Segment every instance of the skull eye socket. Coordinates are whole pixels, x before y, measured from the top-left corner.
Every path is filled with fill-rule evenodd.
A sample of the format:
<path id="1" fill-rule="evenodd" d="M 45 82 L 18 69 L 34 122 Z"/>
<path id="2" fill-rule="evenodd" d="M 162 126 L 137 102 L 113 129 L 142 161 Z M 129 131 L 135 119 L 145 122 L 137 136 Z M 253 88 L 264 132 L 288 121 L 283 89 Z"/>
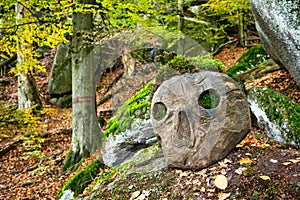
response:
<path id="1" fill-rule="evenodd" d="M 219 100 L 220 102 L 219 96 L 215 90 L 211 89 L 205 91 L 199 96 L 198 103 L 201 107 L 202 107 L 206 109 L 211 109 L 216 108 L 219 104 Z"/>
<path id="2" fill-rule="evenodd" d="M 163 119 L 166 115 L 167 113 L 167 109 L 165 105 L 165 104 L 162 103 L 162 102 L 158 102 L 154 104 L 153 109 L 153 116 L 155 120 L 159 121 Z"/>

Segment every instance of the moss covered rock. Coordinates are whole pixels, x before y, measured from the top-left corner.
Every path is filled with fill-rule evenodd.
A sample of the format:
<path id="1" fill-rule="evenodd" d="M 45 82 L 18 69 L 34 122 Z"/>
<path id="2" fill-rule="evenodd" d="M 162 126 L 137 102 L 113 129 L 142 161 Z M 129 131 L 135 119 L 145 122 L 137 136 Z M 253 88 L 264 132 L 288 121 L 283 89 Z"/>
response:
<path id="1" fill-rule="evenodd" d="M 295 145 L 299 148 L 300 146 L 300 106 L 296 103 L 292 101 L 287 97 L 269 88 L 260 88 L 254 87 L 249 90 L 247 97 L 250 107 L 257 119 L 259 127 L 266 131 L 267 135 L 271 138 L 279 142 L 284 144 L 289 143 Z"/>
<path id="2" fill-rule="evenodd" d="M 135 118 L 139 118 L 144 119 L 150 118 L 149 109 L 150 111 L 151 102 L 149 98 L 149 95 L 151 91 L 152 82 L 149 82 L 148 84 L 134 95 L 134 96 L 129 99 L 119 108 L 118 109 L 114 118 L 109 121 L 107 129 L 104 132 L 105 136 L 109 136 L 110 134 L 115 135 L 116 135 L 123 131 L 130 128 L 132 123 L 133 122 Z"/>
<path id="3" fill-rule="evenodd" d="M 213 71 L 224 72 L 224 67 L 220 61 L 210 56 L 205 56 L 187 57 L 180 55 L 176 56 L 166 64 L 166 67 L 170 67 L 177 71 L 181 73 L 192 72 L 197 72 L 201 70 L 206 70 Z"/>
<path id="4" fill-rule="evenodd" d="M 81 194 L 88 185 L 89 184 L 90 184 L 97 175 L 99 173 L 99 169 L 102 168 L 106 167 L 105 166 L 99 159 L 97 159 L 95 160 L 83 169 L 79 171 L 69 180 L 65 183 L 57 195 L 57 199 L 61 199 L 60 198 L 64 193 L 64 191 L 72 191 L 75 195 L 77 194 Z"/>
<path id="5" fill-rule="evenodd" d="M 269 57 L 262 45 L 257 45 L 253 47 L 245 53 L 239 58 L 234 66 L 227 70 L 226 74 L 232 76 L 230 77 L 236 78 L 236 75 L 250 70 L 262 62 L 267 60 Z"/>
<path id="6" fill-rule="evenodd" d="M 119 175 L 117 176 L 109 176 L 115 178 L 108 181 L 106 174 L 103 182 L 102 177 L 98 184 L 94 186 L 93 190 L 89 196 L 85 197 L 85 199 L 101 199 L 103 195 L 112 197 L 112 199 L 124 199 L 119 196 L 126 196 L 125 200 L 126 199 L 130 199 L 131 193 L 137 190 L 154 191 L 158 191 L 165 192 L 170 189 L 173 184 L 171 177 L 165 176 L 166 172 L 166 163 L 163 156 L 161 147 L 158 143 L 156 144 L 144 149 L 137 154 L 133 157 L 127 162 L 123 164 L 116 168 L 110 168 L 113 170 L 106 173 L 109 175 L 113 174 L 117 171 Z M 156 192 L 152 192 L 146 199 L 159 199 L 161 195 Z M 108 184 L 106 183 L 111 182 Z"/>

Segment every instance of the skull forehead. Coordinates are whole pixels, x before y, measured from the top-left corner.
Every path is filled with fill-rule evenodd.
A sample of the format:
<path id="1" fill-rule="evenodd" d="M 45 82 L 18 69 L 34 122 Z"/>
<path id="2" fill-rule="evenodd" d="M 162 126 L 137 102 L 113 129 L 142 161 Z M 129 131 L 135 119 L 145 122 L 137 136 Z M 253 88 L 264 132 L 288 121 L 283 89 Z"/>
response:
<path id="1" fill-rule="evenodd" d="M 162 84 L 155 93 L 153 98 L 153 102 L 159 102 L 163 101 L 171 107 L 174 103 L 181 104 L 183 103 L 185 105 L 190 103 L 194 100 L 198 100 L 199 95 L 204 91 L 212 89 L 216 91 L 220 96 L 224 95 L 226 91 L 222 78 L 215 75 L 213 72 L 206 71 L 201 73 L 189 74 L 185 74 L 180 76 L 176 76 L 162 83 Z"/>

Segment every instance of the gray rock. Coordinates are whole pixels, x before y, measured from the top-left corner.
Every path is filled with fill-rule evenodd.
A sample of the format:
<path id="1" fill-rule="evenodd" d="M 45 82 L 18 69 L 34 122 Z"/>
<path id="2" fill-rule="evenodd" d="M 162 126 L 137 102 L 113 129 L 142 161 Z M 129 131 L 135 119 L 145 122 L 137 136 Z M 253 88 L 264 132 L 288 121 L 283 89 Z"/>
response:
<path id="1" fill-rule="evenodd" d="M 59 200 L 70 200 L 74 199 L 74 192 L 70 190 L 65 190 L 63 194 Z"/>
<path id="2" fill-rule="evenodd" d="M 144 120 L 136 118 L 131 127 L 131 128 L 124 131 L 116 135 L 110 134 L 108 138 L 104 141 L 103 148 L 103 160 L 106 165 L 112 167 L 117 166 L 133 157 L 136 153 L 145 148 L 152 145 L 157 142 L 157 138 L 153 131 L 150 119 Z"/>
<path id="3" fill-rule="evenodd" d="M 155 172 L 160 171 L 168 167 L 164 157 L 161 146 L 157 143 L 153 145 L 142 150 L 137 153 L 129 160 L 118 167 L 117 168 L 118 171 L 122 172 L 122 174 L 141 173 L 143 174 L 151 172 Z"/>
<path id="4" fill-rule="evenodd" d="M 69 52 L 70 46 L 69 42 L 66 44 L 60 44 L 58 45 L 51 72 L 49 80 L 48 90 L 50 95 L 60 95 L 64 94 L 69 93 L 72 91 L 72 75 L 71 56 Z"/>
<path id="5" fill-rule="evenodd" d="M 51 98 L 50 101 L 53 104 L 60 108 L 67 108 L 72 106 L 72 96 L 71 94 L 67 95 L 69 94 L 65 95 L 64 95 L 60 97 L 55 98 Z"/>
<path id="6" fill-rule="evenodd" d="M 228 76 L 217 72 L 204 71 L 196 74 L 186 74 L 174 77 L 164 82 L 157 90 L 154 95 L 152 100 L 151 115 L 154 132 L 159 135 L 165 158 L 168 166 L 190 169 L 196 169 L 203 168 L 225 157 L 245 136 L 249 131 L 251 126 L 250 113 L 249 107 L 246 99 L 236 83 Z"/>
<path id="7" fill-rule="evenodd" d="M 269 88 L 259 88 L 253 87 L 248 92 L 247 99 L 249 103 L 252 112 L 255 116 L 257 120 L 257 126 L 266 132 L 268 137 L 282 144 L 290 143 L 300 148 L 300 128 L 299 124 L 300 114 L 300 106 L 296 103 L 292 101 L 287 97 Z"/>
<path id="8" fill-rule="evenodd" d="M 299 86 L 300 84 L 300 17 L 299 19 L 300 12 L 299 8 L 300 4 L 299 1 L 291 0 L 250 0 L 254 17 L 255 17 L 256 27 L 259 33 L 262 42 L 266 50 L 273 60 L 281 66 L 288 70 L 293 77 Z"/>

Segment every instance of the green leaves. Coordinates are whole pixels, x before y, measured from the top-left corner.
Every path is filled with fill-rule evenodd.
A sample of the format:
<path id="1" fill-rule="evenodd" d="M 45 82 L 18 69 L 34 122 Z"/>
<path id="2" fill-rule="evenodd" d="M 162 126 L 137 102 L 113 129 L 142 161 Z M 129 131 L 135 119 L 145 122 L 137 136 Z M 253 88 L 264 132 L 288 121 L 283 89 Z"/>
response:
<path id="1" fill-rule="evenodd" d="M 36 71 L 44 71 L 44 68 L 37 59 L 38 55 L 36 50 L 40 47 L 48 47 L 53 48 L 60 42 L 67 42 L 66 36 L 71 35 L 71 28 L 70 24 L 71 18 L 70 19 L 72 2 L 71 0 L 65 0 L 61 1 L 55 0 L 44 0 L 40 1 L 34 0 L 21 0 L 19 1 L 12 0 L 8 1 L 4 1 L 0 2 L 0 8 L 6 12 L 1 12 L 0 21 L 0 30 L 2 34 L 0 38 L 1 51 L 0 58 L 6 59 L 10 56 L 16 53 L 23 57 L 22 63 L 12 70 L 13 74 L 20 70 L 27 72 Z M 20 14 L 18 16 L 14 7 L 18 5 Z"/>

